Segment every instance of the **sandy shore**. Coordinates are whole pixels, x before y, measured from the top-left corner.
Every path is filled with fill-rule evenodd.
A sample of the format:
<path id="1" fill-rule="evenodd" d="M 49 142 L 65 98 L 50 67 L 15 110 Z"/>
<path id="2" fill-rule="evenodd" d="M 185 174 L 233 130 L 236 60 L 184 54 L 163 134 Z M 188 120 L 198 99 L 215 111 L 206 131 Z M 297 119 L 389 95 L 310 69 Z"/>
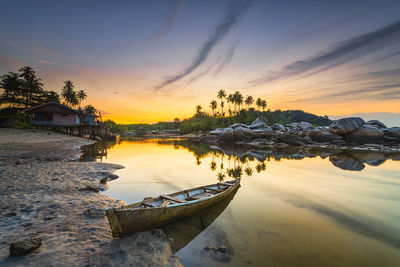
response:
<path id="1" fill-rule="evenodd" d="M 35 130 L 0 129 L 0 252 L 0 266 L 7 266 L 129 266 L 180 266 L 179 260 L 172 255 L 169 241 L 161 230 L 156 230 L 138 233 L 126 238 L 113 240 L 104 211 L 105 207 L 122 205 L 125 203 L 86 188 L 96 188 L 103 189 L 100 180 L 108 176 L 115 170 L 123 167 L 119 165 L 102 163 L 69 162 L 79 156 L 79 147 L 92 142 L 84 139 L 51 132 Z M 42 238 L 43 244 L 40 248 L 25 256 L 9 257 L 9 244 L 27 238 Z"/>

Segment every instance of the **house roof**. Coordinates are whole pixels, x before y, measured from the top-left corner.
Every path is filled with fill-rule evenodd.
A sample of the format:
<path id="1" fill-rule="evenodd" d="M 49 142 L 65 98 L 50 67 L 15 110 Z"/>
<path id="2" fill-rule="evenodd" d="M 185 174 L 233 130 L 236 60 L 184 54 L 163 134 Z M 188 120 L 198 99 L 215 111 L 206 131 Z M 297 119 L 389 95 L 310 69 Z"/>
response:
<path id="1" fill-rule="evenodd" d="M 77 114 L 79 112 L 78 111 L 68 107 L 59 103 L 52 102 L 48 102 L 48 103 L 43 104 L 30 108 L 24 110 L 24 112 L 41 113 L 73 113 Z"/>

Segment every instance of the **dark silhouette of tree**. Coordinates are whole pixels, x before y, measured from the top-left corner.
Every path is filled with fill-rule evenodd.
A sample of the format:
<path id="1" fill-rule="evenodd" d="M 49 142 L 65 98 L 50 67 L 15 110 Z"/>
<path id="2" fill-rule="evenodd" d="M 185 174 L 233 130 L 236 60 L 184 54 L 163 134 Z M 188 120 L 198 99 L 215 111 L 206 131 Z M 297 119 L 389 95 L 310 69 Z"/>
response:
<path id="1" fill-rule="evenodd" d="M 234 96 L 233 94 L 229 94 L 227 98 L 227 100 L 229 107 L 229 116 L 233 115 L 232 114 L 231 106 L 230 105 L 231 103 L 234 104 Z"/>
<path id="2" fill-rule="evenodd" d="M 225 177 L 226 177 L 224 173 L 223 172 L 219 172 L 218 174 L 217 172 L 217 178 L 219 182 L 223 182 Z"/>
<path id="3" fill-rule="evenodd" d="M 262 100 L 261 106 L 263 110 L 263 113 L 265 109 L 267 105 L 267 104 L 266 100 Z"/>
<path id="4" fill-rule="evenodd" d="M 201 105 L 197 105 L 195 109 L 196 111 L 196 115 L 200 115 L 201 113 L 202 108 Z"/>
<path id="5" fill-rule="evenodd" d="M 62 91 L 61 95 L 68 107 L 69 106 L 76 106 L 79 102 L 77 95 L 77 94 L 74 90 L 74 86 L 72 82 L 73 81 L 68 80 L 64 82 L 65 84 L 62 90 Z"/>
<path id="6" fill-rule="evenodd" d="M 3 90 L 3 93 L 0 99 L 0 104 L 9 104 L 9 107 L 14 107 L 19 106 L 23 104 L 22 95 L 22 91 L 21 87 L 22 87 L 21 81 L 19 78 L 19 74 L 14 72 L 8 72 L 10 73 L 4 75 L 0 77 L 0 86 Z"/>
<path id="7" fill-rule="evenodd" d="M 49 102 L 60 103 L 60 98 L 59 94 L 54 91 L 47 91 L 49 92 L 45 92 L 45 101 L 43 102 Z"/>
<path id="8" fill-rule="evenodd" d="M 253 172 L 253 169 L 250 167 L 246 167 L 248 168 L 244 168 L 246 169 L 244 170 L 246 174 L 248 177 L 252 176 Z"/>
<path id="9" fill-rule="evenodd" d="M 250 104 L 251 106 L 254 102 L 254 101 L 253 97 L 249 95 L 249 96 L 246 97 L 245 102 L 245 103 L 248 107 L 249 110 L 250 108 Z"/>
<path id="10" fill-rule="evenodd" d="M 91 105 L 88 105 L 84 107 L 83 112 L 88 115 L 96 115 L 97 111 L 95 107 Z"/>
<path id="11" fill-rule="evenodd" d="M 43 84 L 40 78 L 36 77 L 36 73 L 32 68 L 28 66 L 25 66 L 19 69 L 21 81 L 21 85 L 22 85 L 21 89 L 24 100 L 25 107 L 30 107 L 36 105 L 41 102 L 41 97 L 43 96 L 44 92 L 43 87 L 42 89 Z"/>
<path id="12" fill-rule="evenodd" d="M 217 96 L 220 100 L 221 114 L 223 117 L 224 115 L 223 109 L 224 105 L 223 99 L 226 97 L 226 92 L 222 89 L 220 89 L 217 94 Z"/>
<path id="13" fill-rule="evenodd" d="M 212 161 L 210 164 L 210 169 L 213 171 L 215 171 L 217 166 L 216 162 Z"/>
<path id="14" fill-rule="evenodd" d="M 81 102 L 87 98 L 87 95 L 85 91 L 84 90 L 80 90 L 76 93 L 77 97 L 78 101 L 79 101 L 79 105 L 81 105 Z"/>
<path id="15" fill-rule="evenodd" d="M 214 117 L 215 115 L 215 111 L 217 107 L 217 101 L 216 100 L 212 100 L 210 103 L 210 108 L 212 109 L 213 115 Z"/>
<path id="16" fill-rule="evenodd" d="M 256 103 L 257 106 L 260 111 L 260 109 L 261 107 L 263 102 L 261 98 L 257 98 Z"/>

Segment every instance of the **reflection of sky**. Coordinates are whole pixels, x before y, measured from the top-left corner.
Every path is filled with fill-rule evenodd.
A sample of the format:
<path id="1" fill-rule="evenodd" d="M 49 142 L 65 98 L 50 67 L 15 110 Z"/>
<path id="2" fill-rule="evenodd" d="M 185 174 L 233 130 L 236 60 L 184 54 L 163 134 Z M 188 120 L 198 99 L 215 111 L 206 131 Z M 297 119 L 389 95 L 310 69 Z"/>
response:
<path id="1" fill-rule="evenodd" d="M 0 42 L 0 73 L 17 70 L 21 65 L 32 65 L 44 80 L 47 89 L 60 90 L 64 80 L 70 79 L 76 82 L 77 87 L 89 91 L 89 101 L 102 109 L 107 116 L 122 121 L 151 121 L 191 115 L 196 104 L 206 105 L 218 89 L 224 88 L 228 91 L 241 90 L 244 95 L 250 94 L 266 98 L 272 108 L 298 108 L 319 114 L 338 115 L 360 112 L 398 112 L 399 96 L 399 76 L 400 25 L 388 27 L 397 21 L 400 8 L 398 1 L 349 1 L 345 2 L 325 1 L 187 1 L 181 0 L 155 1 L 120 1 L 116 3 L 108 1 L 3 1 L 0 22 L 4 25 Z M 179 78 L 156 89 L 172 77 Z M 194 77 L 203 73 L 200 77 L 192 82 Z M 360 41 L 353 39 L 362 36 Z"/>
<path id="2" fill-rule="evenodd" d="M 147 196 L 155 196 L 197 186 L 215 183 L 217 173 L 236 166 L 249 167 L 254 170 L 251 177 L 243 175 L 240 189 L 225 211 L 219 216 L 213 224 L 177 254 L 188 265 L 198 262 L 208 265 L 215 262 L 202 254 L 202 248 L 208 245 L 223 245 L 234 249 L 235 253 L 231 258 L 231 264 L 241 265 L 249 261 L 256 265 L 267 264 L 282 266 L 304 265 L 311 266 L 395 266 L 400 260 L 400 229 L 398 223 L 400 216 L 400 166 L 397 161 L 388 160 L 378 167 L 367 166 L 360 172 L 342 170 L 333 166 L 329 160 L 318 157 L 299 160 L 290 160 L 286 159 L 265 161 L 266 170 L 259 173 L 255 170 L 258 160 L 242 163 L 228 159 L 227 155 L 209 153 L 200 159 L 201 164 L 197 166 L 195 154 L 182 146 L 177 149 L 172 145 L 159 145 L 155 143 L 138 143 L 124 141 L 109 150 L 106 162 L 118 163 L 124 165 L 126 169 L 116 171 L 120 178 L 109 183 L 109 190 L 105 192 L 109 196 L 121 199 L 131 203 L 140 201 Z M 211 162 L 215 162 L 217 167 L 215 171 L 210 170 Z M 224 169 L 219 168 L 222 161 Z"/>

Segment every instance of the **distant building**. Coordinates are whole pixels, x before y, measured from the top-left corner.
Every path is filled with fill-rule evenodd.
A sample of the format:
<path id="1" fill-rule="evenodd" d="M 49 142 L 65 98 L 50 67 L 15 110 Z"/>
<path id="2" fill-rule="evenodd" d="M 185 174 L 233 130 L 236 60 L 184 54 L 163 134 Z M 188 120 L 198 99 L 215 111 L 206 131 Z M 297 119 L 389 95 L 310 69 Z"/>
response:
<path id="1" fill-rule="evenodd" d="M 25 110 L 26 114 L 27 113 L 33 114 L 30 121 L 30 124 L 34 126 L 73 126 L 80 125 L 81 122 L 78 111 L 61 104 L 52 102 L 44 104 L 30 108 Z"/>

